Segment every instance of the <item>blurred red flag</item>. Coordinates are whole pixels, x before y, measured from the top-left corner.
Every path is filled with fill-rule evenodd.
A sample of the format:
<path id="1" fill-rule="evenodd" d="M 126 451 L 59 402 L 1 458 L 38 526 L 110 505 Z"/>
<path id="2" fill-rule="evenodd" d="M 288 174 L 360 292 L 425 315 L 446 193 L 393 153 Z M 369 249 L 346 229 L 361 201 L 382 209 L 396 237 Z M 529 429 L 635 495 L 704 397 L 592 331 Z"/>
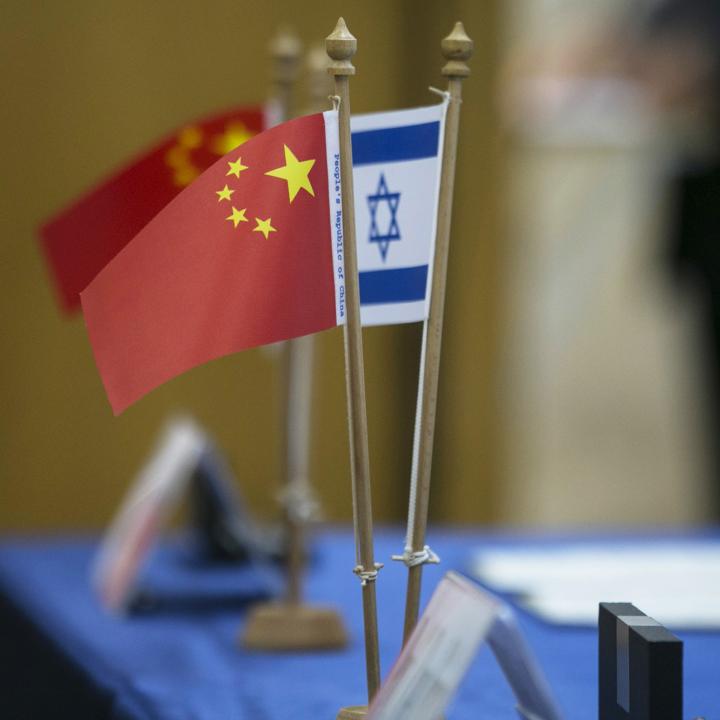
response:
<path id="1" fill-rule="evenodd" d="M 79 294 L 97 274 L 142 228 L 186 186 L 219 158 L 264 129 L 264 111 L 259 106 L 235 109 L 202 119 L 181 129 L 150 148 L 134 161 L 101 183 L 68 208 L 46 223 L 40 230 L 41 241 L 56 288 L 59 303 L 67 313 L 80 310 Z"/>
<path id="2" fill-rule="evenodd" d="M 343 322 L 344 305 L 337 113 L 329 112 L 296 119 L 264 132 L 215 163 L 159 213 L 99 274 L 80 295 L 94 354 L 112 407 L 116 414 L 165 381 L 201 363 L 237 351 L 327 329 Z"/>

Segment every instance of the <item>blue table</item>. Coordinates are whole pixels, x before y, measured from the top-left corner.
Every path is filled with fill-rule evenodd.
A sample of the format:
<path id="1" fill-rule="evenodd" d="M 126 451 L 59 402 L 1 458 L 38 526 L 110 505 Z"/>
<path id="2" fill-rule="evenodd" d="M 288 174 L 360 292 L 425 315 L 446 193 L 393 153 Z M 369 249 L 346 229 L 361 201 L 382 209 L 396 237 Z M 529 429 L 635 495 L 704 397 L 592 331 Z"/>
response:
<path id="1" fill-rule="evenodd" d="M 235 642 L 249 601 L 270 591 L 277 579 L 248 567 L 204 566 L 192 561 L 181 547 L 165 547 L 154 558 L 146 574 L 158 600 L 157 606 L 128 619 L 111 618 L 100 610 L 88 584 L 88 570 L 95 547 L 90 539 L 7 541 L 0 545 L 0 716 L 10 720 L 29 718 L 91 718 L 121 720 L 253 720 L 334 718 L 340 705 L 362 703 L 365 689 L 359 583 L 351 572 L 355 552 L 348 530 L 325 530 L 316 535 L 314 559 L 307 578 L 308 599 L 341 607 L 354 639 L 348 651 L 282 655 L 244 652 Z M 567 720 L 594 720 L 597 716 L 597 642 L 594 630 L 551 627 L 518 610 L 521 627 L 539 659 Z M 685 643 L 685 717 L 720 717 L 720 633 L 681 633 Z M 511 694 L 488 648 L 482 648 L 447 715 L 449 719 L 517 720 Z M 442 556 L 443 565 L 426 569 L 425 602 L 445 569 L 465 570 L 472 551 L 479 547 L 517 545 L 529 541 L 516 536 L 435 530 L 431 534 L 432 548 Z M 404 597 L 405 570 L 400 564 L 388 562 L 378 582 L 381 655 L 385 674 L 399 651 Z M 376 556 L 383 561 L 403 546 L 400 530 L 377 532 Z M 535 538 L 532 542 L 561 542 Z"/>

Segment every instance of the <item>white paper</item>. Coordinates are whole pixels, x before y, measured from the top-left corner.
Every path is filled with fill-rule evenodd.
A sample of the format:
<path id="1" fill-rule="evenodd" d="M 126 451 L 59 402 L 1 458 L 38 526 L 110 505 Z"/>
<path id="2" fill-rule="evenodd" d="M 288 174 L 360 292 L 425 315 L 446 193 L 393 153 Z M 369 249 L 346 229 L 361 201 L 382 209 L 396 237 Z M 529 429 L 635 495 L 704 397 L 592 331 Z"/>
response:
<path id="1" fill-rule="evenodd" d="M 488 637 L 488 641 L 516 697 L 520 714 L 527 720 L 559 720 L 560 714 L 552 698 L 550 690 L 542 673 L 523 637 L 517 624 L 514 614 L 507 605 L 503 605 Z"/>
<path id="2" fill-rule="evenodd" d="M 368 720 L 397 720 L 402 717 L 417 720 L 437 720 L 458 686 L 479 646 L 487 635 L 499 611 L 499 603 L 488 595 L 479 592 L 473 584 L 454 573 L 448 573 L 440 583 L 385 683 L 380 688 L 369 710 Z"/>
<path id="3" fill-rule="evenodd" d="M 188 419 L 177 419 L 168 425 L 156 449 L 133 483 L 102 541 L 94 566 L 93 583 L 103 605 L 112 612 L 123 612 L 132 597 L 139 571 L 157 537 L 162 526 L 190 479 L 208 445 L 206 437 L 194 422 Z"/>
<path id="4" fill-rule="evenodd" d="M 466 673 L 481 644 L 488 641 L 518 701 L 518 710 L 528 720 L 559 720 L 559 716 L 542 675 L 521 635 L 511 610 L 492 595 L 456 573 L 448 572 L 438 586 L 420 620 L 387 679 L 378 692 L 369 710 L 368 720 L 438 720 Z M 478 708 L 478 715 L 482 715 L 482 708 Z"/>
<path id="5" fill-rule="evenodd" d="M 720 543 L 706 540 L 677 540 L 616 542 L 600 544 L 585 543 L 553 548 L 521 548 L 484 551 L 477 554 L 473 564 L 473 573 L 483 582 L 497 591 L 519 595 L 518 602 L 550 622 L 565 624 L 595 625 L 597 620 L 599 602 L 631 602 L 664 625 L 677 628 L 720 628 Z"/>

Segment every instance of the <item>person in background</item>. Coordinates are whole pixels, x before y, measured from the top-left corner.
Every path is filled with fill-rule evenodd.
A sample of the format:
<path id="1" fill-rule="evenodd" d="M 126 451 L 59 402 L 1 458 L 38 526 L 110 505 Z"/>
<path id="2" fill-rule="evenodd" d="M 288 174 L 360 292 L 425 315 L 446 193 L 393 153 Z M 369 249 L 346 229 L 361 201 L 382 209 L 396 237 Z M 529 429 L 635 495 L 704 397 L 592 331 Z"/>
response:
<path id="1" fill-rule="evenodd" d="M 694 292 L 700 312 L 704 347 L 702 353 L 705 363 L 713 460 L 715 515 L 720 518 L 720 0 L 661 0 L 644 6 L 639 27 L 639 38 L 634 66 L 651 99 L 677 145 L 675 165 L 670 178 L 672 206 L 669 258 L 673 274 L 683 290 Z"/>

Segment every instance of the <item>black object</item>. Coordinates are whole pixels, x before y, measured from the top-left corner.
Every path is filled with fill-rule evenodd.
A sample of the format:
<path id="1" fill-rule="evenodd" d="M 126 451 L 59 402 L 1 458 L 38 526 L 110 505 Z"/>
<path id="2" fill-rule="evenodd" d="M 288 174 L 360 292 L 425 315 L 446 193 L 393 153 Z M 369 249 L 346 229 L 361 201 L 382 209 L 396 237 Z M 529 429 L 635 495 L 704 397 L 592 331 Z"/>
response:
<path id="1" fill-rule="evenodd" d="M 668 256 L 674 277 L 680 282 L 680 289 L 690 292 L 699 320 L 699 351 L 704 362 L 702 382 L 706 385 L 703 400 L 707 405 L 707 436 L 710 440 L 713 501 L 716 520 L 720 518 L 720 372 L 720 205 L 717 200 L 720 189 L 720 15 L 720 2 L 716 0 L 656 0 L 644 3 L 644 34 L 651 56 L 659 47 L 661 54 L 675 52 L 675 76 L 671 83 L 674 99 L 670 99 L 675 113 L 679 109 L 686 115 L 691 114 L 696 124 L 699 114 L 701 123 L 694 129 L 701 142 L 687 145 L 672 175 L 669 218 L 670 226 Z M 698 71 L 698 61 L 686 62 L 688 54 L 701 60 L 702 71 Z"/>
<path id="2" fill-rule="evenodd" d="M 682 720 L 683 643 L 663 626 L 630 603 L 601 603 L 599 607 L 599 720 Z"/>
<path id="3" fill-rule="evenodd" d="M 53 641 L 21 606 L 12 601 L 4 592 L 0 592 L 0 680 L 0 694 L 2 701 L 0 716 L 9 720 L 32 720 L 36 718 L 61 718 L 66 711 L 69 717 L 109 720 L 117 716 L 114 711 L 116 707 L 115 699 L 108 689 L 99 687 L 57 641 Z"/>
<path id="4" fill-rule="evenodd" d="M 677 169 L 672 188 L 674 199 L 671 216 L 673 223 L 672 243 L 670 257 L 675 276 L 681 288 L 691 292 L 700 321 L 700 349 L 703 362 L 703 381 L 706 389 L 703 400 L 708 403 L 707 422 L 711 425 L 708 434 L 714 480 L 712 487 L 715 516 L 720 519 L 720 375 L 720 243 L 717 236 L 720 231 L 720 159 L 708 158 L 701 162 L 688 162 Z"/>
<path id="5" fill-rule="evenodd" d="M 259 525 L 250 515 L 240 497 L 233 473 L 225 458 L 211 445 L 202 455 L 191 482 L 191 515 L 196 537 L 203 553 L 213 559 L 235 562 L 245 562 L 251 560 L 282 562 L 286 556 L 286 541 L 280 527 Z"/>

